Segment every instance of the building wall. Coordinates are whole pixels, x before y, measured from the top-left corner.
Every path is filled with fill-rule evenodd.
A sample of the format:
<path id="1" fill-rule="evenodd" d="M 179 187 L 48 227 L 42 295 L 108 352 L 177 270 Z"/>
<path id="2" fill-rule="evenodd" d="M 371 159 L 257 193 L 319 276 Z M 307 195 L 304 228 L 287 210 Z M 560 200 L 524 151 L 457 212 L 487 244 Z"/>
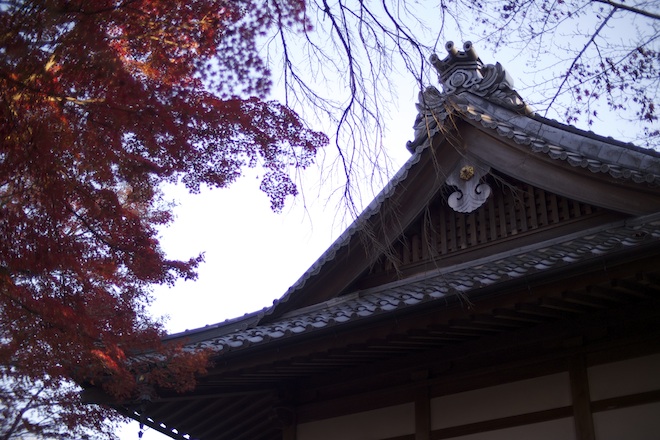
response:
<path id="1" fill-rule="evenodd" d="M 431 428 L 434 430 L 524 414 L 536 412 L 571 405 L 571 393 L 568 372 L 556 374 L 489 387 L 435 398 L 431 400 Z"/>
<path id="2" fill-rule="evenodd" d="M 627 396 L 647 396 L 654 391 L 660 392 L 660 354 L 648 356 L 590 367 L 588 371 L 591 397 L 592 402 L 611 402 L 611 409 L 606 405 L 595 405 L 599 411 L 594 412 L 593 417 L 596 440 L 656 440 L 660 438 L 660 402 L 651 402 L 628 406 L 617 405 L 616 401 Z"/>
<path id="3" fill-rule="evenodd" d="M 570 378 L 568 371 L 433 398 L 429 401 L 430 411 L 431 440 L 445 439 L 460 440 L 574 440 L 576 435 Z M 657 440 L 660 436 L 660 354 L 594 366 L 587 368 L 595 440 Z M 415 403 L 402 404 L 298 425 L 296 440 L 415 440 Z"/>
<path id="4" fill-rule="evenodd" d="M 575 434 L 573 417 L 561 419 L 495 430 L 451 438 L 451 440 L 543 440 L 571 440 L 575 439 Z"/>
<path id="5" fill-rule="evenodd" d="M 399 405 L 337 417 L 309 423 L 298 424 L 297 440 L 377 440 L 400 435 L 410 434 L 414 432 L 414 403 Z"/>
<path id="6" fill-rule="evenodd" d="M 597 440 L 656 440 L 660 438 L 660 404 L 659 402 L 644 405 L 640 405 L 608 411 L 599 412 L 594 414 L 594 426 Z"/>
<path id="7" fill-rule="evenodd" d="M 593 366 L 588 369 L 591 399 L 595 401 L 654 390 L 660 390 L 660 353 L 648 356 L 640 357 L 621 361 Z"/>

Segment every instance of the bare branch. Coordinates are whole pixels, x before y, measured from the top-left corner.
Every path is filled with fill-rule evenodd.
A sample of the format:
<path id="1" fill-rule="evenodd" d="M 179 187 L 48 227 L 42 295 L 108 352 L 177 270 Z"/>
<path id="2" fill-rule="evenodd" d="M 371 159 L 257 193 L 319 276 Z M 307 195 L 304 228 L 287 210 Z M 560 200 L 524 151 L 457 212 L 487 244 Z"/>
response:
<path id="1" fill-rule="evenodd" d="M 554 95 L 551 99 L 548 105 L 548 108 L 551 107 L 557 98 L 562 92 L 564 87 L 570 76 L 574 68 L 582 56 L 593 42 L 600 32 L 611 18 L 616 11 L 616 9 L 612 9 L 606 18 L 602 22 L 593 34 L 589 40 L 584 46 L 577 56 L 575 56 L 571 65 L 567 70 L 563 79 L 557 90 Z M 546 108 L 546 115 L 548 110 Z"/>
<path id="2" fill-rule="evenodd" d="M 660 15 L 652 12 L 637 8 L 621 3 L 614 2 L 610 0 L 593 0 L 596 2 L 606 4 L 615 8 L 624 10 L 650 18 L 660 20 Z"/>

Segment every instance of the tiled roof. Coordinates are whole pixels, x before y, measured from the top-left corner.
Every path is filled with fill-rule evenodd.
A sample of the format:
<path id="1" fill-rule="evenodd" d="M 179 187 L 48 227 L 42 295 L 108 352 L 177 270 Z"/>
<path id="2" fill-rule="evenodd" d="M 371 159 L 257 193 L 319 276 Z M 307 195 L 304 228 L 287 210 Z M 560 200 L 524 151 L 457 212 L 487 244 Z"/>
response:
<path id="1" fill-rule="evenodd" d="M 497 134 L 513 140 L 519 144 L 529 146 L 531 152 L 547 154 L 552 159 L 564 160 L 574 167 L 586 168 L 595 173 L 607 173 L 616 179 L 629 179 L 637 183 L 646 183 L 660 185 L 660 158 L 655 150 L 645 150 L 630 144 L 623 144 L 612 139 L 608 140 L 590 133 L 574 129 L 569 131 L 566 126 L 555 122 L 553 127 L 540 118 L 533 119 L 517 115 L 512 115 L 510 111 L 497 109 L 489 111 L 481 106 L 483 99 L 464 92 L 456 104 L 462 115 L 475 121 L 479 121 L 484 127 L 495 130 Z"/>
<path id="2" fill-rule="evenodd" d="M 410 169 L 419 162 L 422 153 L 428 146 L 424 145 L 419 148 L 364 210 L 360 215 L 309 268 L 287 291 L 281 298 L 273 301 L 274 306 L 281 302 L 286 302 L 292 294 L 302 288 L 309 279 L 318 274 L 324 265 L 335 258 L 338 251 L 349 243 L 354 234 L 360 230 L 365 222 L 378 213 L 383 202 L 390 197 L 399 183 L 405 180 Z M 183 337 L 190 339 L 196 334 L 202 333 L 222 331 L 226 332 L 228 328 L 237 328 L 252 325 L 272 309 L 266 308 L 261 311 L 251 313 L 241 317 L 214 324 L 201 328 L 186 331 L 168 336 L 167 339 Z"/>
<path id="3" fill-rule="evenodd" d="M 478 121 L 485 127 L 496 130 L 498 134 L 530 147 L 531 152 L 548 154 L 552 159 L 566 160 L 572 166 L 586 168 L 593 172 L 607 173 L 616 178 L 656 184 L 660 184 L 660 153 L 600 136 L 535 115 L 513 87 L 513 81 L 499 63 L 486 65 L 481 62 L 470 42 L 465 42 L 464 51 L 458 51 L 452 42 L 447 42 L 448 55 L 442 62 L 435 54 L 430 60 L 438 71 L 443 91 L 431 86 L 419 94 L 418 116 L 415 122 L 415 139 L 409 143 L 409 148 L 428 143 L 429 139 L 442 130 L 446 119 L 451 115 Z"/>
<path id="4" fill-rule="evenodd" d="M 442 92 L 431 86 L 421 93 L 417 107 L 419 113 L 414 125 L 415 139 L 407 143 L 412 156 L 358 218 L 327 250 L 280 299 L 274 301 L 274 308 L 278 303 L 286 302 L 328 263 L 334 259 L 338 251 L 349 243 L 353 237 L 372 216 L 378 214 L 382 205 L 393 193 L 395 188 L 407 178 L 409 170 L 418 163 L 424 150 L 429 147 L 431 138 L 443 132 L 451 115 L 479 122 L 482 126 L 522 145 L 527 145 L 532 153 L 546 154 L 553 159 L 565 161 L 575 167 L 585 168 L 595 173 L 606 173 L 615 178 L 660 186 L 660 153 L 601 136 L 537 116 L 526 104 L 513 88 L 512 81 L 499 63 L 495 65 L 484 65 L 477 59 L 477 64 L 481 72 L 480 79 L 458 87 L 451 87 Z M 444 83 L 452 83 L 452 74 L 465 75 L 465 68 L 460 63 L 464 63 L 469 56 L 459 50 L 455 55 L 462 68 L 457 70 L 441 72 L 440 76 Z M 452 62 L 450 55 L 443 61 L 445 67 Z M 470 43 L 466 43 L 469 52 L 473 51 Z"/>
<path id="5" fill-rule="evenodd" d="M 656 214 L 629 221 L 613 223 L 605 227 L 589 230 L 478 260 L 442 268 L 426 274 L 336 298 L 326 302 L 295 311 L 270 324 L 242 327 L 240 322 L 234 321 L 218 326 L 219 333 L 191 344 L 190 348 L 201 348 L 210 349 L 220 355 L 302 335 L 310 335 L 317 331 L 350 322 L 376 318 L 383 313 L 400 311 L 427 303 L 433 303 L 451 296 L 460 296 L 467 300 L 475 293 L 490 286 L 527 279 L 576 263 L 587 263 L 620 252 L 635 251 L 644 246 L 660 244 L 660 215 Z"/>
<path id="6" fill-rule="evenodd" d="M 616 178 L 660 186 L 660 153 L 600 136 L 536 116 L 512 87 L 512 81 L 500 64 L 484 65 L 474 54 L 470 44 L 466 42 L 467 52 L 459 51 L 441 62 L 436 59 L 436 64 L 442 64 L 444 70 L 439 73 L 443 84 L 452 83 L 453 75 L 464 75 L 466 71 L 465 63 L 472 63 L 481 73 L 470 80 L 442 92 L 431 86 L 421 93 L 417 106 L 419 113 L 414 125 L 415 139 L 407 144 L 413 155 L 361 214 L 306 272 L 271 307 L 245 317 L 188 332 L 186 336 L 210 330 L 227 332 L 228 325 L 250 327 L 261 321 L 260 317 L 271 314 L 280 303 L 286 303 L 293 296 L 299 294 L 309 280 L 315 276 L 330 262 L 334 260 L 338 252 L 349 243 L 368 220 L 379 213 L 383 204 L 406 179 L 411 169 L 418 163 L 433 137 L 444 131 L 445 120 L 455 116 L 476 122 L 480 125 L 520 144 L 528 146 L 531 153 L 547 154 L 551 159 L 562 160 L 575 167 L 586 168 L 595 173 L 607 173 Z M 250 336 L 245 339 L 238 336 L 241 332 L 233 333 L 229 339 L 218 339 L 210 345 L 220 351 L 250 343 L 257 343 L 270 338 L 281 338 L 286 334 L 303 332 L 308 328 L 321 328 L 347 319 L 340 314 L 326 319 L 322 316 L 294 325 L 287 324 L 281 336 L 279 330 L 265 330 L 269 328 L 279 328 L 277 323 L 267 326 L 258 326 L 248 332 Z M 458 62 L 460 69 L 445 69 L 453 62 Z M 520 265 L 510 262 L 516 268 L 513 272 L 522 270 Z M 459 284 L 457 289 L 466 289 L 467 284 Z M 484 279 L 479 285 L 486 285 L 489 279 Z"/>

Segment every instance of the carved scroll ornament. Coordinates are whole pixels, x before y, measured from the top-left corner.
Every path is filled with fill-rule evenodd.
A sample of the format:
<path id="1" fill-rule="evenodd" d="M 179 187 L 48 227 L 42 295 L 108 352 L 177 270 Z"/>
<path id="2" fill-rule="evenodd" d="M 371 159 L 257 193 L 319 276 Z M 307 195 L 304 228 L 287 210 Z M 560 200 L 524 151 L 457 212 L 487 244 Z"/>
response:
<path id="1" fill-rule="evenodd" d="M 448 205 L 457 212 L 468 213 L 472 212 L 484 204 L 492 192 L 489 185 L 481 182 L 481 178 L 489 172 L 491 168 L 463 158 L 446 179 L 446 183 L 457 188 L 448 198 Z"/>

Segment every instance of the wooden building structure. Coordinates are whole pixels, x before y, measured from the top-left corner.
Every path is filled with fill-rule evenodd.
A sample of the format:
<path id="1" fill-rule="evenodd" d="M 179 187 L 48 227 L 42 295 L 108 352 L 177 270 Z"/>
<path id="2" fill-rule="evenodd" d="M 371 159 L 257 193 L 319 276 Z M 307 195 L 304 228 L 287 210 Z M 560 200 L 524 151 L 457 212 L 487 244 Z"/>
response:
<path id="1" fill-rule="evenodd" d="M 212 348 L 216 364 L 190 394 L 161 393 L 149 402 L 115 404 L 116 409 L 176 439 L 227 440 L 498 440 L 502 439 L 571 440 L 650 440 L 660 438 L 660 154 L 536 116 L 513 89 L 510 78 L 500 65 L 484 65 L 468 42 L 459 51 L 449 42 L 447 58 L 432 57 L 443 91 L 431 87 L 421 93 L 410 160 L 368 208 L 288 292 L 269 309 L 212 326 L 173 335 L 169 339 L 186 339 L 191 348 Z"/>

